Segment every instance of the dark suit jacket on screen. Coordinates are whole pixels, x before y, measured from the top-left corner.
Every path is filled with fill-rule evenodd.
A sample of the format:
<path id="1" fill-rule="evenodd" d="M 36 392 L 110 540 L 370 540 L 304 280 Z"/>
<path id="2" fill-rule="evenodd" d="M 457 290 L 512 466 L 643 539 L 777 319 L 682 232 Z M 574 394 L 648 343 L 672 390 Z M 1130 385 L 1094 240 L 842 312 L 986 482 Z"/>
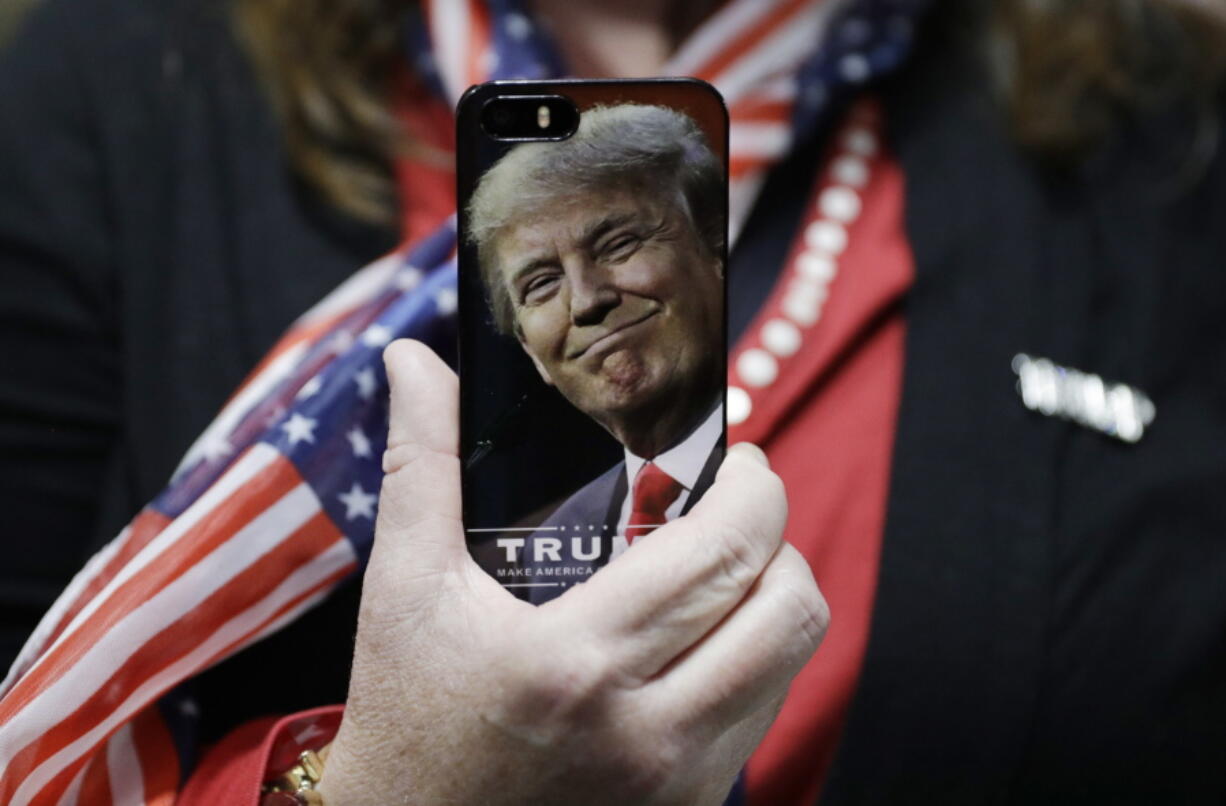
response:
<path id="1" fill-rule="evenodd" d="M 560 582 L 558 587 L 528 587 L 530 601 L 540 603 L 556 597 L 573 584 L 585 580 L 590 572 L 608 563 L 628 487 L 624 460 L 591 481 L 572 495 L 548 517 L 528 539 L 521 556 L 521 565 L 532 572 L 541 583 Z M 710 453 L 680 514 L 686 514 L 711 485 L 724 453 L 724 443 L 722 438 Z M 561 561 L 534 562 L 532 553 L 534 541 L 550 538 L 563 540 Z M 592 539 L 602 535 L 598 556 L 592 560 L 573 560 L 568 557 L 570 541 L 575 537 L 581 538 L 586 553 Z M 559 573 L 568 568 L 570 575 Z"/>

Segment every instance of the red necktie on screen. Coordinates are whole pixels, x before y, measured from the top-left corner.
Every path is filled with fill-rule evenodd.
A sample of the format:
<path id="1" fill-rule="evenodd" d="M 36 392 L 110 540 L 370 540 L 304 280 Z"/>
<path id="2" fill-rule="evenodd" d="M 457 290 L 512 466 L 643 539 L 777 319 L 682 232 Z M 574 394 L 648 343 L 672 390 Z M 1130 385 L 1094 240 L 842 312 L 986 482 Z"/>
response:
<path id="1" fill-rule="evenodd" d="M 648 534 L 656 527 L 665 523 L 665 511 L 679 496 L 684 488 L 681 484 L 653 463 L 649 462 L 643 465 L 636 477 L 634 485 L 633 506 L 626 530 L 627 543 L 632 543 L 635 538 Z"/>

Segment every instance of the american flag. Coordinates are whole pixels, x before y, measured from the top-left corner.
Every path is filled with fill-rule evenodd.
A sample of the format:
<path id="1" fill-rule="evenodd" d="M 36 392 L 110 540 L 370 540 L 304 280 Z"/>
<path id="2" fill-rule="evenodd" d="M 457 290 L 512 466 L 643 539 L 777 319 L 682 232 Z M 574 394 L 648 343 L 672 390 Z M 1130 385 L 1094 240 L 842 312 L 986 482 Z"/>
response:
<path id="1" fill-rule="evenodd" d="M 387 426 L 387 384 L 380 353 L 393 338 L 419 338 L 450 360 L 456 351 L 456 222 L 452 215 L 430 235 L 360 271 L 298 320 L 251 374 L 185 456 L 166 489 L 79 573 L 41 622 L 0 687 L 0 802 L 16 805 L 173 804 L 183 774 L 174 740 L 156 704 L 183 681 L 281 628 L 326 597 L 338 583 L 361 568 L 371 549 Z M 730 225 L 735 238 L 769 167 L 861 85 L 901 64 L 922 0 L 731 0 L 684 42 L 663 74 L 701 77 L 722 90 L 730 111 Z M 497 78 L 550 78 L 561 74 L 561 65 L 545 34 L 513 0 L 429 0 L 408 33 L 409 63 L 444 115 L 469 85 Z M 454 188 L 442 181 L 426 191 L 454 206 Z M 422 141 L 447 142 L 437 131 L 418 131 Z"/>

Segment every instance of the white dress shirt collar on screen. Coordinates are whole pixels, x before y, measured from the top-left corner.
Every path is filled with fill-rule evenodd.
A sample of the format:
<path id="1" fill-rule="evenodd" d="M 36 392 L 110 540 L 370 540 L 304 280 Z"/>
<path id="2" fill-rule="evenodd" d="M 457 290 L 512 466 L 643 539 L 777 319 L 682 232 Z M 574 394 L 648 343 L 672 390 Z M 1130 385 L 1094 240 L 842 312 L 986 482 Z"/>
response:
<path id="1" fill-rule="evenodd" d="M 684 489 L 681 494 L 666 511 L 667 521 L 677 517 L 684 508 L 710 454 L 721 436 L 723 427 L 723 405 L 722 400 L 702 423 L 683 441 L 651 460 L 668 475 L 680 482 Z M 627 476 L 627 494 L 622 504 L 616 535 L 624 535 L 632 508 L 632 495 L 634 480 L 642 467 L 648 460 L 625 450 L 625 464 Z"/>

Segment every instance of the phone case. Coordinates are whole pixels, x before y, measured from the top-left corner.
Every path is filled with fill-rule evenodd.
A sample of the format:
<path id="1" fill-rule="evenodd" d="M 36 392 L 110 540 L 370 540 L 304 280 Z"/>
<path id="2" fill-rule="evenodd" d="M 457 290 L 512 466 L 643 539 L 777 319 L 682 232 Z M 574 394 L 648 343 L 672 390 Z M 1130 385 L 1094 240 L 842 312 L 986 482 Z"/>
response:
<path id="1" fill-rule="evenodd" d="M 460 101 L 457 118 L 461 436 L 464 516 L 470 551 L 486 571 L 521 599 L 541 603 L 564 593 L 664 524 L 690 510 L 710 485 L 725 451 L 726 330 L 727 112 L 716 90 L 691 78 L 614 81 L 494 82 L 470 89 Z M 579 112 L 574 133 L 547 141 L 506 141 L 489 131 L 523 134 L 525 126 L 564 125 L 568 108 Z"/>

